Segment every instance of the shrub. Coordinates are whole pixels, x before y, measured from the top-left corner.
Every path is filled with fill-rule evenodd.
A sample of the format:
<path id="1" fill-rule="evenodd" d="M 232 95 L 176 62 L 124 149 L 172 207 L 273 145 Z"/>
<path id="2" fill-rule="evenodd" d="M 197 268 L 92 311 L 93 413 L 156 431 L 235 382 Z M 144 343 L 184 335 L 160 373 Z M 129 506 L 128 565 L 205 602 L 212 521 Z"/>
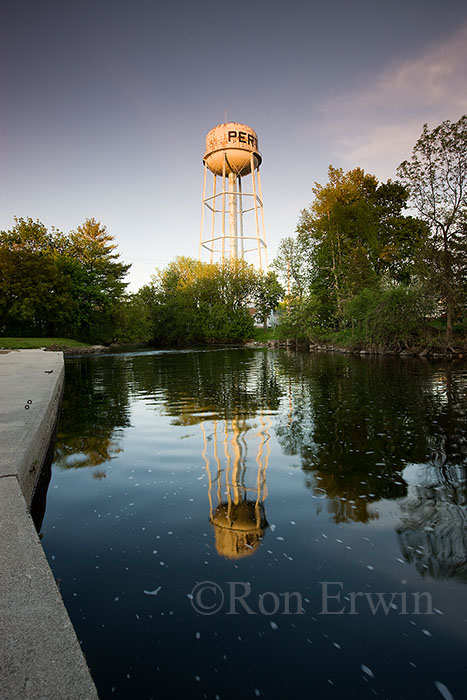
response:
<path id="1" fill-rule="evenodd" d="M 350 338 L 356 342 L 364 342 L 371 345 L 383 345 L 399 349 L 407 345 L 418 336 L 426 311 L 426 304 L 419 289 L 403 285 L 399 285 L 383 289 L 365 289 L 345 303 L 343 311 L 343 325 L 352 331 Z"/>

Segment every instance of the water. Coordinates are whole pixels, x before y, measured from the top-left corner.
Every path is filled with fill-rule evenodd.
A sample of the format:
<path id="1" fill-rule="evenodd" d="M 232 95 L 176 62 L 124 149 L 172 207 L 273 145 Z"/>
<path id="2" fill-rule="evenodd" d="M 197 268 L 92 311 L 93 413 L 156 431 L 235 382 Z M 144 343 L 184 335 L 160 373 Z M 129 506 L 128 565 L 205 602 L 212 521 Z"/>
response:
<path id="1" fill-rule="evenodd" d="M 143 352 L 67 359 L 65 396 L 42 530 L 44 547 L 102 699 L 111 698 L 347 698 L 433 699 L 466 697 L 467 585 L 467 433 L 466 420 L 467 369 L 465 364 L 433 364 L 420 360 L 315 355 L 247 349 Z"/>

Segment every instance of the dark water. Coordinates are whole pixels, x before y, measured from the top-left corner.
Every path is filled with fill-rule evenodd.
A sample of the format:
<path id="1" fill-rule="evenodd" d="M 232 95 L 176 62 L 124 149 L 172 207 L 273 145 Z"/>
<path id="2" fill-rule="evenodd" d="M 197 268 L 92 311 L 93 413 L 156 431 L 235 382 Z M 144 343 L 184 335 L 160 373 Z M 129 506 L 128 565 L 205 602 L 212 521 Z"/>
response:
<path id="1" fill-rule="evenodd" d="M 66 390 L 42 532 L 45 549 L 102 698 L 346 698 L 436 699 L 467 698 L 467 425 L 467 369 L 464 363 L 443 365 L 414 360 L 330 356 L 243 349 L 151 352 L 68 359 L 66 365 Z"/>

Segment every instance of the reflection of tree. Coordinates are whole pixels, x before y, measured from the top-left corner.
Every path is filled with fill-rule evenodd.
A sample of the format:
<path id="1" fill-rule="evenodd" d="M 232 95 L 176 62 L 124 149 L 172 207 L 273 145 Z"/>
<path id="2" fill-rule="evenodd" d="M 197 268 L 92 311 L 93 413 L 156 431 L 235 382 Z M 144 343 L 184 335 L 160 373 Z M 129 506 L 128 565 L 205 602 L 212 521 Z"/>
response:
<path id="1" fill-rule="evenodd" d="M 428 574 L 436 578 L 457 578 L 467 582 L 467 491 L 466 468 L 450 467 L 442 471 L 434 466 L 422 465 L 410 465 L 404 475 L 409 484 L 408 496 L 400 504 L 402 513 L 401 522 L 397 530 L 399 542 L 403 555 L 408 562 L 413 562 L 422 576 Z"/>
<path id="2" fill-rule="evenodd" d="M 63 468 L 95 467 L 104 464 L 118 454 L 121 450 L 115 430 L 129 425 L 128 386 L 128 379 L 125 362 L 121 356 L 105 356 L 107 357 L 71 359 L 66 361 L 66 373 L 65 390 L 55 448 L 54 463 Z"/>
<path id="3" fill-rule="evenodd" d="M 327 497 L 327 501 L 317 501 L 318 507 L 325 505 L 336 521 L 356 520 L 365 521 L 376 515 L 369 505 L 383 498 L 396 499 L 406 495 L 406 486 L 401 475 L 407 462 L 426 463 L 442 453 L 459 461 L 466 449 L 454 435 L 465 435 L 443 412 L 442 403 L 447 380 L 439 387 L 440 376 L 437 368 L 419 360 L 407 362 L 388 358 L 364 359 L 346 356 L 296 354 L 278 356 L 278 361 L 289 384 L 290 403 L 281 415 L 277 433 L 285 453 L 300 455 L 302 469 L 309 474 L 307 485 L 319 495 Z M 460 417 L 465 415 L 465 410 L 458 401 L 454 413 Z"/>
<path id="4" fill-rule="evenodd" d="M 69 468 L 94 467 L 101 465 L 113 458 L 121 451 L 118 442 L 109 437 L 105 437 L 101 435 L 93 436 L 82 435 L 65 437 L 64 432 L 60 432 L 57 440 L 55 456 L 55 464 L 65 469 Z"/>
<path id="5" fill-rule="evenodd" d="M 216 420 L 211 423 L 211 432 L 207 434 L 205 422 L 201 423 L 204 441 L 203 458 L 205 463 L 209 484 L 208 492 L 210 511 L 210 521 L 214 528 L 216 548 L 219 555 L 232 559 L 236 559 L 253 554 L 258 547 L 268 525 L 263 504 L 267 496 L 266 475 L 270 450 L 269 441 L 270 417 L 259 415 L 260 426 L 255 435 L 258 440 L 256 459 L 256 482 L 248 487 L 247 476 L 248 445 L 253 442 L 252 436 L 247 443 L 246 434 L 253 427 L 243 420 L 224 421 L 220 429 Z M 208 451 L 208 441 L 212 443 L 212 459 L 215 465 L 213 479 Z M 222 441 L 223 453 L 219 454 L 219 440 Z M 217 498 L 217 507 L 213 502 L 213 489 Z"/>
<path id="6" fill-rule="evenodd" d="M 465 465 L 467 461 L 467 433 L 465 428 L 467 405 L 467 378 L 464 372 L 453 372 L 453 367 L 449 364 L 442 369 L 433 369 L 425 388 L 425 393 L 431 396 L 434 410 L 427 417 L 427 461 L 444 471 L 450 465 Z"/>
<path id="7" fill-rule="evenodd" d="M 367 522 L 378 517 L 377 513 L 371 512 L 368 507 L 376 498 L 376 494 L 369 495 L 359 479 L 361 475 L 351 475 L 346 483 L 336 475 L 325 472 L 321 472 L 311 479 L 307 477 L 306 484 L 320 500 L 325 493 L 326 500 L 318 501 L 316 509 L 319 514 L 324 506 L 335 522 L 345 522 L 350 521 Z M 367 489 L 368 487 L 368 476 L 367 478 Z"/>
<path id="8" fill-rule="evenodd" d="M 400 504 L 402 513 L 401 522 L 397 529 L 401 550 L 407 561 L 414 563 L 422 576 L 428 574 L 436 578 L 457 578 L 467 582 L 467 432 L 465 426 L 467 387 L 467 378 L 460 373 L 455 373 L 449 365 L 441 370 L 433 371 L 428 387 L 435 401 L 437 412 L 427 416 L 428 430 L 426 464 L 408 466 L 404 473 L 404 478 L 409 485 L 408 496 Z"/>
<path id="9" fill-rule="evenodd" d="M 239 349 L 235 351 L 166 351 L 127 356 L 114 355 L 66 360 L 66 387 L 56 444 L 55 463 L 63 468 L 96 467 L 104 464 L 116 456 L 121 450 L 117 429 L 129 426 L 129 394 L 135 393 L 141 396 L 157 397 L 158 406 L 162 400 L 165 412 L 174 417 L 174 423 L 189 425 L 199 423 L 207 414 L 228 419 L 241 416 L 255 416 L 259 410 L 274 410 L 279 404 L 280 391 L 267 353 Z"/>
<path id="10" fill-rule="evenodd" d="M 177 418 L 176 423 L 188 425 L 200 423 L 207 414 L 213 417 L 228 419 L 252 416 L 256 416 L 259 410 L 274 410 L 278 408 L 281 391 L 276 379 L 270 357 L 267 352 L 239 349 L 233 350 L 172 352 L 169 361 L 165 352 L 148 355 L 145 362 L 134 363 L 134 385 L 138 392 L 148 396 L 156 396 L 164 402 L 166 413 Z"/>

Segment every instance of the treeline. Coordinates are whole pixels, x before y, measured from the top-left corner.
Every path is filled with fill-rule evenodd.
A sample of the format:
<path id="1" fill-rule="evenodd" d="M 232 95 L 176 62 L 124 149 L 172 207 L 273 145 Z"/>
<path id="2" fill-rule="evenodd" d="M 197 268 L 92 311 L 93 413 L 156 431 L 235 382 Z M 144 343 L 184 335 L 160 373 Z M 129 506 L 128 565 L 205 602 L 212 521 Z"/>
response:
<path id="1" fill-rule="evenodd" d="M 426 125 L 413 150 L 412 159 L 401 164 L 398 169 L 399 181 L 381 183 L 358 167 L 344 174 L 342 169 L 330 167 L 328 184 L 313 187 L 314 200 L 310 207 L 302 211 L 296 237 L 283 239 L 274 265 L 287 286 L 287 300 L 282 310 L 281 336 L 299 341 L 314 341 L 366 347 L 384 346 L 396 349 L 439 341 L 439 333 L 433 330 L 442 328 L 446 344 L 453 343 L 453 334 L 466 335 L 467 321 L 467 115 L 456 123 L 444 122 L 430 132 Z M 403 213 L 409 205 L 417 217 Z"/>
<path id="2" fill-rule="evenodd" d="M 286 295 L 280 309 L 278 334 L 285 339 L 334 343 L 341 345 L 398 348 L 431 343 L 436 328 L 436 343 L 442 332 L 447 345 L 467 332 L 467 115 L 456 122 L 445 121 L 430 132 L 426 126 L 413 149 L 412 158 L 398 166 L 398 181 L 381 182 L 358 167 L 348 172 L 329 166 L 327 185 L 314 184 L 314 202 L 301 213 L 295 236 L 282 240 L 272 273 L 260 273 L 241 259 L 213 265 L 181 256 L 153 276 L 151 282 L 134 294 L 127 294 L 125 278 L 130 266 L 120 261 L 114 238 L 100 222 L 90 219 L 67 235 L 31 219 L 16 219 L 12 230 L 0 233 L 0 336 L 61 336 L 89 342 L 114 343 L 168 343 L 238 342 L 254 336 L 254 319 L 265 324 L 268 316 Z"/>
<path id="3" fill-rule="evenodd" d="M 68 235 L 54 229 L 49 232 L 41 222 L 30 219 L 17 219 L 11 231 L 0 232 L 0 335 L 19 337 L 63 337 L 95 343 L 156 343 L 169 344 L 223 342 L 239 342 L 254 335 L 254 319 L 264 322 L 285 294 L 274 272 L 260 273 L 241 259 L 219 264 L 208 264 L 189 258 L 180 257 L 154 275 L 150 284 L 143 287 L 135 294 L 127 294 L 124 279 L 130 266 L 121 262 L 113 238 L 102 224 L 90 218 Z"/>
<path id="4" fill-rule="evenodd" d="M 101 224 L 93 219 L 87 219 L 84 224 L 68 234 L 53 229 L 49 231 L 42 223 L 28 219 L 16 219 L 12 230 L 0 232 L 0 334 L 6 336 L 30 336 L 34 337 L 61 336 L 93 342 L 111 338 L 118 323 L 121 312 L 120 303 L 124 296 L 126 284 L 123 280 L 130 266 L 120 262 L 113 238 Z"/>
<path id="5" fill-rule="evenodd" d="M 159 343 L 237 342 L 250 338 L 254 335 L 254 319 L 265 324 L 268 316 L 277 306 L 284 293 L 275 273 L 260 273 L 243 260 L 231 260 L 222 264 L 211 264 L 184 257 L 179 257 L 154 276 L 150 285 L 143 287 L 133 299 L 133 303 L 138 303 L 149 311 L 149 327 L 152 342 Z"/>

